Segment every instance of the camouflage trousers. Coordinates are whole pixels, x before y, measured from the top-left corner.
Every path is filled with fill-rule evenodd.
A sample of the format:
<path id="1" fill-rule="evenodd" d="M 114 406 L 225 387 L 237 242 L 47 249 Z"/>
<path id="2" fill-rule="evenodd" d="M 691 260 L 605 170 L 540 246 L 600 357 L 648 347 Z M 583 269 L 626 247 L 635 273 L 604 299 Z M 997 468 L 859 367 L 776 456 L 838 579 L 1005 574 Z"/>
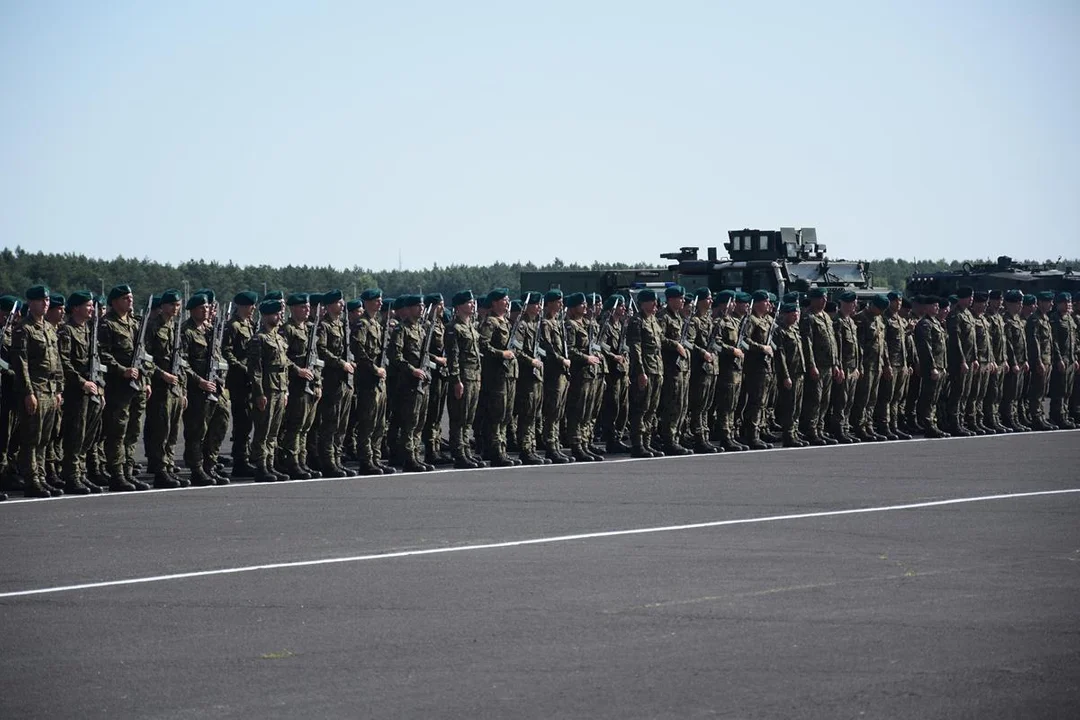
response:
<path id="1" fill-rule="evenodd" d="M 20 431 L 19 474 L 28 482 L 39 482 L 45 479 L 45 464 L 47 449 L 54 432 L 58 408 L 58 394 L 40 391 L 35 393 L 37 398 L 37 407 L 35 413 L 31 415 L 26 409 L 25 404 L 20 401 L 20 410 L 19 427 Z"/>
<path id="2" fill-rule="evenodd" d="M 66 481 L 87 475 L 87 456 L 100 428 L 104 399 L 100 396 L 95 396 L 99 402 L 94 402 L 91 397 L 83 392 L 80 386 L 68 388 L 64 394 L 64 412 L 62 422 L 62 432 L 64 445 L 62 466 L 63 470 L 62 475 Z"/>

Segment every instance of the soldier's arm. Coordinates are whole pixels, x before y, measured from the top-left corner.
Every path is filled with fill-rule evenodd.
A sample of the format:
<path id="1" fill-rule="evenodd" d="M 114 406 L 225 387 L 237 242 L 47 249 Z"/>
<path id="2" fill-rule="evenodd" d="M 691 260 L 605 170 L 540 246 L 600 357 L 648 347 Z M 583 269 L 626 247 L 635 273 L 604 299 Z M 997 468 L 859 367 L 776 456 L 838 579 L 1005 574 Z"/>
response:
<path id="1" fill-rule="evenodd" d="M 805 368 L 808 373 L 817 370 L 815 352 L 815 345 L 821 341 L 820 334 L 813 319 L 807 314 L 801 318 L 800 325 L 800 334 L 803 352 Z"/>
<path id="2" fill-rule="evenodd" d="M 362 321 L 358 323 L 352 334 L 352 352 L 358 371 L 363 370 L 373 376 L 377 376 L 378 365 L 380 358 L 371 356 L 368 351 L 371 335 L 367 323 Z"/>
<path id="3" fill-rule="evenodd" d="M 1067 354 L 1064 348 L 1068 340 L 1068 328 L 1060 315 L 1050 321 L 1050 339 L 1051 361 L 1053 365 L 1063 361 Z"/>
<path id="4" fill-rule="evenodd" d="M 73 357 L 74 341 L 71 335 L 71 330 L 69 326 L 63 324 L 58 333 L 58 347 L 61 365 L 65 383 L 78 383 L 88 381 L 88 378 L 80 371 L 85 369 L 77 367 Z"/>
<path id="5" fill-rule="evenodd" d="M 264 395 L 264 387 L 263 378 L 264 376 L 262 358 L 263 358 L 263 341 L 261 336 L 257 332 L 252 338 L 248 345 L 247 350 L 246 360 L 248 375 L 251 380 L 251 395 L 254 400 Z"/>
<path id="6" fill-rule="evenodd" d="M 325 319 L 317 325 L 316 334 L 316 346 L 318 357 L 325 363 L 325 367 L 338 369 L 343 371 L 344 363 L 344 359 L 340 356 L 330 350 L 328 342 L 329 337 L 328 326 L 330 320 Z"/>
<path id="7" fill-rule="evenodd" d="M 244 368 L 245 365 L 244 358 L 239 357 L 236 346 L 242 336 L 237 329 L 238 320 L 232 320 L 226 326 L 223 334 L 221 352 L 223 358 L 230 368 Z"/>
<path id="8" fill-rule="evenodd" d="M 499 360 L 503 360 L 503 350 L 492 345 L 495 329 L 495 323 L 485 318 L 484 322 L 480 327 L 479 333 L 480 337 L 479 345 L 480 351 L 482 356 L 487 356 Z"/>
<path id="9" fill-rule="evenodd" d="M 786 337 L 781 333 L 774 333 L 774 340 L 776 343 L 776 350 L 774 353 L 775 370 L 777 379 L 781 381 L 788 379 L 790 377 L 788 361 L 788 350 L 787 346 L 788 342 L 793 342 L 790 338 Z"/>
<path id="10" fill-rule="evenodd" d="M 120 379 L 129 368 L 119 362 L 113 351 L 116 339 L 109 323 L 102 320 L 99 325 L 98 344 L 99 361 L 108 374 Z"/>
<path id="11" fill-rule="evenodd" d="M 414 368 L 407 360 L 404 356 L 404 325 L 399 324 L 392 331 L 388 352 L 388 363 L 404 375 L 410 374 Z"/>
<path id="12" fill-rule="evenodd" d="M 669 318 L 665 317 L 661 322 L 662 333 L 661 338 L 661 345 L 662 349 L 675 353 L 679 353 L 679 348 L 682 347 L 680 342 L 681 328 L 674 323 Z M 674 332 L 674 337 L 671 336 Z"/>
<path id="13" fill-rule="evenodd" d="M 11 366 L 15 374 L 13 387 L 16 395 L 33 394 L 33 389 L 29 371 L 28 360 L 26 328 L 21 326 L 13 332 Z"/>
<path id="14" fill-rule="evenodd" d="M 632 376 L 640 375 L 645 373 L 645 368 L 643 359 L 642 346 L 643 335 L 640 321 L 632 321 L 627 329 L 627 341 L 630 359 L 630 372 Z"/>

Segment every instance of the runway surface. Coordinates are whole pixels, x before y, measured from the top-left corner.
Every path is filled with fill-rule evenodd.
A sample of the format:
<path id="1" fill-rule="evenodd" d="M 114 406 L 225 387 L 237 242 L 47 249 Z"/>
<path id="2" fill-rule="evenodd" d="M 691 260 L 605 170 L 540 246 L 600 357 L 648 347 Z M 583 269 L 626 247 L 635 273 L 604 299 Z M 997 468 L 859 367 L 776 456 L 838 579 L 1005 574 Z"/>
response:
<path id="1" fill-rule="evenodd" d="M 872 717 L 1071 717 L 1080 705 L 1080 432 L 1047 433 L 525 468 L 222 487 L 0 504 L 0 718 L 431 717 L 505 718 Z"/>

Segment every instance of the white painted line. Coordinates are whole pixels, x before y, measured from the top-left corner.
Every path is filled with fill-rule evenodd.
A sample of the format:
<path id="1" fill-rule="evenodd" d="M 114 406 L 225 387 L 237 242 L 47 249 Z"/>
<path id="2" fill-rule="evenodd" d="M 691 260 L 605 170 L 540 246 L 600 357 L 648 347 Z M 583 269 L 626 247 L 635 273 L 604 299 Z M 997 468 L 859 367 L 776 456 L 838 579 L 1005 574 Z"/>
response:
<path id="1" fill-rule="evenodd" d="M 748 518 L 677 525 L 584 533 L 493 543 L 434 548 L 363 555 L 226 568 L 44 588 L 0 593 L 0 599 L 132 585 L 261 571 L 370 561 L 516 547 L 625 536 L 806 519 L 918 509 L 988 501 L 1080 493 L 1080 488 L 1063 489 L 991 495 L 895 505 Z"/>
<path id="2" fill-rule="evenodd" d="M 370 476 L 357 476 L 349 478 L 322 478 L 265 483 L 256 483 L 246 478 L 237 480 L 225 486 L 192 487 L 169 489 L 156 489 L 140 492 L 106 493 L 91 495 L 69 495 L 53 498 L 16 498 L 0 503 L 0 513 L 5 508 L 50 502 L 79 501 L 96 501 L 110 498 L 123 499 L 157 497 L 167 493 L 216 492 L 254 488 L 264 489 L 295 486 L 300 484 L 356 481 L 369 484 L 429 478 L 440 475 L 510 471 L 519 472 L 550 470 L 598 469 L 613 464 L 707 459 L 718 462 L 728 459 L 767 457 L 779 452 L 839 451 L 874 448 L 891 445 L 911 445 L 917 443 L 944 443 L 985 440 L 1051 438 L 1068 433 L 1080 433 L 1080 429 L 1072 430 L 1042 431 L 940 439 L 917 437 L 907 440 L 901 440 L 799 448 L 774 447 L 770 450 L 646 458 L 634 458 L 627 456 L 612 457 L 601 463 L 578 463 L 563 465 L 522 466 L 507 468 L 460 469 L 449 467 L 421 473 L 404 473 L 399 471 L 392 475 Z"/>

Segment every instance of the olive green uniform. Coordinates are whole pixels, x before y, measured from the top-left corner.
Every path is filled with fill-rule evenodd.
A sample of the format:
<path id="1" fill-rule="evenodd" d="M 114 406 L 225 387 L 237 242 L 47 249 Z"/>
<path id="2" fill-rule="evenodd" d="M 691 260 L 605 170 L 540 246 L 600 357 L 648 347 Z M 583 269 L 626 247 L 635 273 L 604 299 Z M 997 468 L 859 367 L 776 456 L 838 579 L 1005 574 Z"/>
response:
<path id="1" fill-rule="evenodd" d="M 627 331 L 627 341 L 629 349 L 630 385 L 630 429 L 632 444 L 635 452 L 652 451 L 652 434 L 660 401 L 664 377 L 664 364 L 662 352 L 663 330 L 655 315 L 640 315 L 631 319 Z M 640 382 L 642 374 L 648 380 L 643 388 Z"/>
<path id="2" fill-rule="evenodd" d="M 484 445 L 492 460 L 506 459 L 506 430 L 512 413 L 518 372 L 517 358 L 505 359 L 502 352 L 510 348 L 510 337 L 511 325 L 508 319 L 489 314 L 480 326 L 480 351 L 482 360 L 481 369 L 480 405 L 485 409 L 485 424 L 486 440 Z"/>
<path id="3" fill-rule="evenodd" d="M 798 439 L 797 423 L 801 416 L 806 367 L 802 337 L 797 324 L 786 325 L 780 323 L 774 334 L 773 341 L 775 349 L 774 359 L 777 391 L 776 418 L 781 427 L 785 444 L 804 444 Z M 790 387 L 786 386 L 790 380 Z"/>
<path id="4" fill-rule="evenodd" d="M 544 394 L 542 406 L 543 418 L 543 430 L 542 434 L 546 450 L 550 453 L 558 453 L 561 449 L 560 430 L 565 414 L 567 395 L 570 377 L 570 372 L 563 361 L 569 359 L 567 347 L 565 325 L 559 317 L 552 317 L 541 320 L 541 347 L 545 353 L 544 362 Z"/>
<path id="5" fill-rule="evenodd" d="M 1005 375 L 1008 371 L 1005 331 L 1005 321 L 1001 312 L 992 312 L 988 310 L 985 316 L 989 331 L 990 352 L 998 366 L 995 372 L 991 373 L 987 379 L 987 387 L 984 400 L 983 415 L 984 421 L 987 426 L 998 431 L 1004 430 L 1000 413 Z"/>
<path id="6" fill-rule="evenodd" d="M 838 314 L 832 319 L 836 339 L 838 364 L 844 373 L 843 381 L 835 385 L 832 391 L 830 417 L 830 432 L 837 440 L 850 441 L 852 429 L 851 424 L 851 415 L 858 379 L 857 373 L 862 366 L 862 354 L 858 339 L 858 331 L 853 317 Z"/>
<path id="7" fill-rule="evenodd" d="M 289 358 L 287 339 L 275 329 L 269 330 L 262 328 L 252 338 L 247 347 L 248 374 L 251 379 L 251 389 L 254 432 L 252 444 L 251 461 L 258 471 L 266 472 L 272 467 L 277 449 L 277 440 L 288 400 L 289 378 L 295 375 L 298 368 Z M 257 403 L 264 396 L 267 402 L 264 409 L 259 411 Z"/>
<path id="8" fill-rule="evenodd" d="M 247 347 L 256 329 L 253 323 L 236 317 L 229 321 L 224 331 L 222 347 L 222 356 L 229 366 L 225 384 L 230 398 L 232 427 L 232 445 L 233 475 L 237 475 L 237 470 L 242 468 L 246 473 L 249 462 L 249 451 L 252 428 L 250 379 L 247 368 Z"/>
<path id="9" fill-rule="evenodd" d="M 715 396 L 716 418 L 716 436 L 725 448 L 736 448 L 736 429 L 735 425 L 736 409 L 741 392 L 743 373 L 743 358 L 736 356 L 735 352 L 738 348 L 742 319 L 729 315 L 723 315 L 714 320 L 719 326 L 713 346 L 715 353 L 719 356 L 717 383 Z"/>
<path id="10" fill-rule="evenodd" d="M 155 369 L 151 377 L 151 395 L 147 402 L 145 445 L 148 471 L 155 474 L 169 471 L 172 465 L 174 448 L 170 443 L 170 438 L 174 436 L 180 423 L 187 376 L 186 366 L 173 369 L 172 362 L 176 329 L 175 319 L 165 320 L 158 314 L 148 321 L 146 337 L 146 348 L 149 355 L 154 359 Z M 177 385 L 169 385 L 162 379 L 165 373 L 177 374 Z M 181 353 L 185 364 L 187 358 Z"/>
<path id="11" fill-rule="evenodd" d="M 73 483 L 85 478 L 87 474 L 86 455 L 100 427 L 103 408 L 102 387 L 97 395 L 88 394 L 85 389 L 85 383 L 91 380 L 91 336 L 92 332 L 91 319 L 80 326 L 65 322 L 58 333 L 58 343 L 64 378 L 64 415 L 62 421 L 62 430 L 64 446 L 62 475 L 66 483 Z"/>
<path id="12" fill-rule="evenodd" d="M 279 431 L 277 457 L 267 461 L 272 464 L 276 460 L 282 471 L 295 473 L 307 466 L 308 452 L 308 435 L 313 425 L 321 391 L 320 360 L 316 360 L 313 368 L 308 368 L 308 349 L 310 334 L 315 331 L 311 321 L 297 322 L 291 318 L 279 326 L 279 333 L 284 340 L 289 363 L 297 369 L 306 368 L 315 373 L 315 378 L 309 382 L 293 371 L 288 374 L 288 402 Z"/>
<path id="13" fill-rule="evenodd" d="M 976 360 L 976 342 L 975 319 L 969 309 L 957 307 L 947 318 L 947 326 L 949 333 L 948 357 L 949 369 L 949 393 L 946 411 L 947 415 L 946 426 L 947 431 L 969 434 L 964 428 L 964 412 L 971 392 L 974 372 L 973 365 Z"/>
<path id="14" fill-rule="evenodd" d="M 365 313 L 357 323 L 352 336 L 352 352 L 356 366 L 354 389 L 356 394 L 357 418 L 355 429 L 357 454 L 363 470 L 382 465 L 382 447 L 386 432 L 386 417 L 387 387 L 385 378 L 379 377 L 378 371 L 383 365 L 383 325 L 379 322 L 379 318 Z"/>
<path id="15" fill-rule="evenodd" d="M 540 326 L 539 320 L 523 319 L 519 326 L 519 334 L 522 349 L 518 351 L 519 373 L 516 388 L 515 411 L 517 418 L 517 438 L 521 456 L 525 460 L 537 455 L 537 436 L 541 429 L 544 385 L 544 371 L 541 354 L 544 352 L 536 341 Z M 533 360 L 542 360 L 539 368 L 533 364 Z"/>
<path id="16" fill-rule="evenodd" d="M 773 323 L 772 318 L 767 316 L 756 316 L 752 314 L 748 316 L 745 336 L 746 352 L 743 387 L 746 403 L 742 420 L 742 432 L 744 440 L 752 447 L 760 447 L 762 443 L 760 436 L 764 405 L 767 393 L 773 378 L 773 366 L 772 357 L 768 354 L 770 329 Z"/>
<path id="17" fill-rule="evenodd" d="M 690 319 L 689 335 L 693 338 L 693 349 L 690 355 L 690 369 L 688 397 L 688 432 L 695 450 L 712 452 L 716 449 L 709 444 L 709 413 L 714 403 L 719 367 L 719 358 L 712 348 L 715 339 L 714 325 L 717 321 L 709 314 L 695 314 Z"/>
<path id="18" fill-rule="evenodd" d="M 1003 331 L 1005 342 L 1005 352 L 1004 359 L 1007 366 L 1002 387 L 1002 395 L 1000 408 L 1001 420 L 1004 425 L 1015 430 L 1023 430 L 1027 429 L 1020 420 L 1020 408 L 1024 402 L 1022 392 L 1029 370 L 1024 367 L 1028 360 L 1025 320 L 1017 313 L 1006 312 L 1003 317 Z M 1017 368 L 1018 372 L 1013 372 L 1013 368 Z"/>
<path id="19" fill-rule="evenodd" d="M 205 446 L 210 419 L 217 402 L 212 401 L 210 393 L 199 386 L 199 380 L 206 380 L 210 378 L 212 364 L 218 361 L 212 357 L 210 339 L 207 332 L 207 324 L 197 323 L 190 317 L 181 324 L 181 339 L 182 353 L 187 363 L 187 405 L 183 412 L 184 434 L 184 462 L 196 478 L 202 478 L 204 474 L 199 471 L 207 469 L 209 465 Z"/>
<path id="20" fill-rule="evenodd" d="M 869 308 L 865 308 L 854 315 L 862 362 L 851 413 L 851 424 L 857 436 L 863 439 L 871 439 L 877 437 L 873 431 L 873 415 L 879 390 L 880 380 L 885 360 L 885 325 L 881 315 L 875 315 Z"/>
<path id="21" fill-rule="evenodd" d="M 1052 330 L 1052 368 L 1050 372 L 1049 392 L 1050 402 L 1050 421 L 1060 427 L 1069 428 L 1073 425 L 1067 416 L 1076 373 L 1076 364 L 1080 356 L 1080 343 L 1078 343 L 1076 323 L 1072 315 L 1055 310 L 1050 313 L 1050 322 Z"/>
<path id="22" fill-rule="evenodd" d="M 881 316 L 884 329 L 884 343 L 885 357 L 874 412 L 874 426 L 877 431 L 888 436 L 897 430 L 902 406 L 907 390 L 907 371 L 909 363 L 907 351 L 907 323 L 899 313 L 888 310 Z"/>
<path id="23" fill-rule="evenodd" d="M 680 427 L 686 417 L 689 386 L 690 361 L 689 356 L 695 343 L 694 329 L 690 322 L 666 306 L 657 316 L 663 333 L 662 348 L 664 375 L 659 408 L 659 429 L 660 439 L 666 451 L 681 448 Z M 683 331 L 685 325 L 686 329 L 685 337 Z"/>
<path id="24" fill-rule="evenodd" d="M 389 351 L 389 362 L 395 369 L 396 381 L 393 402 L 400 431 L 399 446 L 396 450 L 407 466 L 422 464 L 423 449 L 422 444 L 423 423 L 426 418 L 427 382 L 414 376 L 414 370 L 426 370 L 426 357 L 423 350 L 424 329 L 418 318 L 408 318 L 400 321 L 392 333 Z"/>
<path id="25" fill-rule="evenodd" d="M 455 316 L 448 326 L 445 338 L 450 386 L 447 400 L 449 420 L 449 439 L 451 452 L 455 460 L 470 459 L 469 439 L 477 408 L 481 377 L 480 337 L 476 325 L 470 320 Z M 460 398 L 453 390 L 459 381 L 463 388 Z"/>
<path id="26" fill-rule="evenodd" d="M 942 430 L 938 424 L 937 409 L 941 390 L 946 374 L 946 363 L 947 331 L 935 317 L 925 316 L 917 323 L 915 333 L 915 343 L 920 381 L 920 393 L 917 405 L 917 420 L 929 436 L 942 435 Z"/>
<path id="27" fill-rule="evenodd" d="M 987 429 L 984 423 L 983 411 L 990 375 L 990 367 L 994 360 L 991 350 L 989 323 L 984 315 L 974 316 L 973 325 L 975 329 L 975 357 L 979 365 L 978 370 L 972 374 L 972 385 L 965 411 L 965 426 L 984 433 Z"/>
<path id="28" fill-rule="evenodd" d="M 607 372 L 600 416 L 601 435 L 607 446 L 608 452 L 620 449 L 625 450 L 625 446 L 619 447 L 627 430 L 629 411 L 629 349 L 626 343 L 627 319 L 622 320 L 612 320 L 603 331 L 599 339 Z"/>
<path id="29" fill-rule="evenodd" d="M 428 387 L 426 411 L 422 439 L 427 453 L 426 457 L 431 460 L 437 459 L 442 447 L 442 420 L 446 410 L 449 372 L 446 364 L 436 362 L 435 358 L 444 359 L 446 355 L 445 338 L 446 326 L 442 317 L 438 316 L 433 319 L 434 327 L 431 331 L 431 338 L 429 346 L 429 356 L 436 367 L 428 370 L 430 379 Z"/>
<path id="30" fill-rule="evenodd" d="M 833 374 L 838 362 L 836 337 L 831 317 L 823 310 L 815 312 L 808 312 L 800 318 L 800 333 L 804 346 L 803 354 L 807 371 L 803 392 L 803 403 L 801 415 L 801 431 L 811 442 L 821 441 L 826 428 L 826 416 L 830 407 L 833 387 L 835 383 Z M 814 378 L 810 371 L 816 371 L 818 377 Z"/>
<path id="31" fill-rule="evenodd" d="M 1030 369 L 1030 379 L 1028 389 L 1028 416 L 1033 428 L 1043 430 L 1051 429 L 1051 425 L 1047 422 L 1042 403 L 1048 392 L 1054 353 L 1053 328 L 1047 315 L 1037 308 L 1028 319 L 1026 325 L 1026 337 Z"/>
<path id="32" fill-rule="evenodd" d="M 318 436 L 317 447 L 320 466 L 324 472 L 330 469 L 340 469 L 342 465 L 342 454 L 354 389 L 353 384 L 353 375 L 344 370 L 346 350 L 349 340 L 349 329 L 346 324 L 348 315 L 344 312 L 336 318 L 324 315 L 316 330 L 316 343 L 318 355 L 324 366 L 322 372 L 322 396 L 318 404 Z"/>
<path id="33" fill-rule="evenodd" d="M 14 393 L 20 408 L 19 428 L 20 432 L 19 472 L 27 484 L 28 489 L 41 486 L 45 479 L 45 454 L 54 432 L 59 402 L 63 388 L 63 375 L 56 332 L 53 326 L 43 318 L 35 319 L 30 314 L 13 333 L 11 367 L 15 373 Z M 31 395 L 37 398 L 37 410 L 32 415 L 26 410 L 25 399 Z"/>
<path id="34" fill-rule="evenodd" d="M 567 441 L 572 450 L 578 453 L 592 441 L 589 435 L 589 420 L 593 415 L 596 396 L 596 385 L 600 378 L 599 364 L 590 364 L 588 358 L 598 352 L 598 347 L 592 347 L 595 341 L 586 318 L 568 319 L 564 322 L 569 356 L 571 361 L 570 380 L 566 404 Z"/>
<path id="35" fill-rule="evenodd" d="M 105 408 L 103 418 L 105 455 L 108 473 L 114 480 L 133 476 L 136 444 L 138 440 L 146 405 L 145 391 L 148 374 L 152 374 L 154 367 L 140 360 L 143 348 L 135 348 L 139 338 L 139 320 L 131 313 L 122 318 L 111 308 L 101 319 L 99 327 L 99 356 L 106 373 Z M 123 376 L 133 366 L 140 370 L 140 378 L 133 382 Z"/>

